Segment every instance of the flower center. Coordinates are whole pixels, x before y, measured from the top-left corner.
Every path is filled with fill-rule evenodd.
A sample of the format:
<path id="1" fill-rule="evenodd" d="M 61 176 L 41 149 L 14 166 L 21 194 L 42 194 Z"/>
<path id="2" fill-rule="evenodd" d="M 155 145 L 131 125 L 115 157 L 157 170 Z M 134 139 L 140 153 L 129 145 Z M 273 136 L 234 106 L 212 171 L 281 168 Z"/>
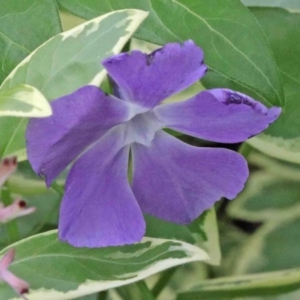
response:
<path id="1" fill-rule="evenodd" d="M 140 113 L 136 114 L 134 117 L 124 124 L 126 126 L 125 131 L 126 144 L 139 143 L 149 147 L 154 137 L 156 132 L 165 126 L 160 122 L 152 111 L 147 111 Z"/>

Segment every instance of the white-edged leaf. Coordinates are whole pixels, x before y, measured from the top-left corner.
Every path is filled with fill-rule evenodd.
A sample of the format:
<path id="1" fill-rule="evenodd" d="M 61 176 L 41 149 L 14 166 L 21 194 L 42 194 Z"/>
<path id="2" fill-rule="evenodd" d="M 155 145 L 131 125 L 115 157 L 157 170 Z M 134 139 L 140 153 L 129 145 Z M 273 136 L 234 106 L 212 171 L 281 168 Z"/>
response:
<path id="1" fill-rule="evenodd" d="M 288 270 L 276 272 L 238 276 L 213 279 L 208 281 L 202 281 L 201 285 L 196 286 L 190 291 L 179 294 L 177 300 L 202 300 L 233 299 L 237 299 L 236 297 L 251 299 L 250 296 L 267 296 L 280 294 L 295 290 L 300 288 L 300 269 L 294 269 L 292 270 Z"/>
<path id="2" fill-rule="evenodd" d="M 206 251 L 209 256 L 209 260 L 204 261 L 207 263 L 214 265 L 219 265 L 221 258 L 221 253 L 219 239 L 219 234 L 215 211 L 214 207 L 203 213 L 196 219 L 190 224 L 185 226 L 162 220 L 149 215 L 145 215 L 146 223 L 146 237 L 160 238 L 172 240 L 178 240 L 192 244 Z"/>
<path id="3" fill-rule="evenodd" d="M 280 222 L 285 216 L 289 217 L 296 210 L 300 211 L 300 205 L 299 201 L 300 189 L 299 181 L 288 179 L 270 174 L 264 171 L 260 171 L 253 174 L 252 175 L 247 183 L 246 187 L 236 200 L 230 203 L 227 210 L 230 216 L 237 219 L 246 220 L 250 222 L 262 222 L 269 221 Z"/>
<path id="4" fill-rule="evenodd" d="M 266 224 L 261 227 L 248 239 L 237 253 L 234 267 L 232 272 L 234 275 L 249 274 L 272 271 L 278 271 L 286 269 L 291 269 L 296 267 L 300 268 L 300 259 L 298 250 L 300 222 L 300 210 L 298 206 L 295 210 L 289 210 L 289 214 L 283 213 L 281 220 L 277 219 L 269 220 Z"/>
<path id="5" fill-rule="evenodd" d="M 200 218 L 188 226 L 192 234 L 196 241 L 196 245 L 205 250 L 209 255 L 210 259 L 205 262 L 214 265 L 219 265 L 221 261 L 221 252 L 219 238 L 219 233 L 215 210 L 214 207 L 205 212 Z"/>
<path id="6" fill-rule="evenodd" d="M 135 282 L 171 267 L 194 261 L 203 261 L 209 258 L 205 252 L 197 247 L 181 241 L 151 238 L 145 238 L 139 243 L 121 247 L 111 247 L 94 249 L 84 248 L 75 248 L 65 243 L 58 241 L 56 231 L 51 231 L 25 239 L 14 244 L 8 248 L 16 248 L 16 257 L 10 268 L 13 273 L 29 282 L 31 287 L 28 300 L 58 300 L 71 299 Z M 1 284 L 0 289 L 1 300 L 17 299 L 14 293 L 7 285 Z M 7 248 L 1 251 L 2 256 L 8 249 Z"/>
<path id="7" fill-rule="evenodd" d="M 120 51 L 143 20 L 147 17 L 148 13 L 140 10 L 130 9 L 126 9 L 106 14 L 91 20 L 72 29 L 55 36 L 40 46 L 21 62 L 9 75 L 4 81 L 0 88 L 0 92 L 14 87 L 20 84 L 28 84 L 33 86 L 40 90 L 48 100 L 52 100 L 63 95 L 70 93 L 80 87 L 89 84 L 99 86 L 105 75 L 105 71 L 101 63 L 103 59 Z M 16 120 L 10 117 L 5 117 L 0 119 L 0 128 L 5 128 L 5 131 L 0 131 L 0 136 L 2 155 L 19 155 L 18 159 L 24 159 L 24 154 L 25 144 L 24 135 L 26 127 L 26 121 L 23 119 Z"/>
<path id="8" fill-rule="evenodd" d="M 275 137 L 264 134 L 261 134 L 252 138 L 247 141 L 250 145 L 263 153 L 276 158 L 295 163 L 300 163 L 300 138 L 289 139 L 285 139 L 280 137 Z"/>
<path id="9" fill-rule="evenodd" d="M 22 84 L 9 89 L 0 91 L 0 116 L 34 117 L 42 117 L 51 116 L 52 112 L 51 106 L 47 100 L 39 90 L 32 86 Z"/>
<path id="10" fill-rule="evenodd" d="M 299 10 L 300 8 L 300 4 L 299 0 L 241 0 L 241 2 L 245 5 L 249 7 L 279 7 L 284 8 L 290 10 Z"/>

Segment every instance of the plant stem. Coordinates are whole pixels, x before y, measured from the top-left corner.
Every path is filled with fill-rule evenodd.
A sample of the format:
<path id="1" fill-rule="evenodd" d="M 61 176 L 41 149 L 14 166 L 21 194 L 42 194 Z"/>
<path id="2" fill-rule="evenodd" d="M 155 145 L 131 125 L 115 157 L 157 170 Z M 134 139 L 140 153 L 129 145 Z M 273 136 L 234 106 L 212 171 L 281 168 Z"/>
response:
<path id="1" fill-rule="evenodd" d="M 246 160 L 249 156 L 252 150 L 252 148 L 248 143 L 244 142 L 240 147 L 238 152 L 242 155 L 243 155 Z"/>
<path id="2" fill-rule="evenodd" d="M 117 289 L 118 294 L 122 297 L 122 299 L 126 300 L 130 299 L 131 300 L 142 300 L 140 299 L 147 300 L 154 300 L 155 298 L 149 289 L 144 281 L 140 281 L 124 286 Z"/>
<path id="3" fill-rule="evenodd" d="M 11 220 L 6 224 L 11 243 L 18 241 L 20 238 L 18 226 L 15 220 Z M 8 189 L 7 185 L 5 184 L 2 189 L 1 192 L 1 197 L 2 201 L 6 207 L 7 206 L 10 205 L 13 201 L 13 200 Z"/>
<path id="4" fill-rule="evenodd" d="M 108 295 L 108 291 L 107 290 L 105 291 L 99 292 L 97 298 L 97 300 L 106 300 Z"/>
<path id="5" fill-rule="evenodd" d="M 177 270 L 177 268 L 172 268 L 163 272 L 162 274 L 154 286 L 151 291 L 155 298 L 159 297 L 158 296 L 169 282 L 172 277 Z"/>
<path id="6" fill-rule="evenodd" d="M 56 181 L 54 181 L 51 186 L 53 190 L 57 192 L 61 198 L 62 196 L 63 198 L 64 192 L 63 186 L 62 188 Z"/>

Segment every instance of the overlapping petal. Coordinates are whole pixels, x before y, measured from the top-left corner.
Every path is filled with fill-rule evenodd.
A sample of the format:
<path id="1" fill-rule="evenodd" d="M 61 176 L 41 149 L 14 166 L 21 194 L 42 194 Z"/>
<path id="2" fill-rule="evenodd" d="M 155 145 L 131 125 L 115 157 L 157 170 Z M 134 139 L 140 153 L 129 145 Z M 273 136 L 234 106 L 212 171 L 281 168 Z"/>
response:
<path id="1" fill-rule="evenodd" d="M 148 55 L 144 54 L 139 51 L 133 51 L 129 53 L 123 53 L 110 57 L 103 61 L 103 64 L 111 78 L 113 79 L 118 87 L 118 94 L 125 100 L 134 102 L 141 106 L 152 108 L 160 102 L 170 96 L 184 89 L 200 79 L 205 73 L 207 68 L 203 61 L 203 53 L 201 49 L 195 45 L 193 41 L 189 40 L 180 45 L 179 43 L 171 43 L 156 51 Z"/>
<path id="2" fill-rule="evenodd" d="M 268 109 L 262 104 L 243 94 L 226 89 L 212 89 L 200 93 L 188 100 L 182 102 L 159 105 L 154 110 L 156 115 L 160 121 L 170 128 L 192 136 L 212 141 L 226 143 L 234 143 L 241 142 L 259 133 L 265 129 L 279 116 L 281 109 L 277 107 Z"/>
<path id="3" fill-rule="evenodd" d="M 86 86 L 79 89 L 73 93 L 55 100 L 51 104 L 53 111 L 53 115 L 47 118 L 39 119 L 32 119 L 28 125 L 26 137 L 27 141 L 28 157 L 36 173 L 45 177 L 47 185 L 50 186 L 52 181 L 87 147 L 98 139 L 113 126 L 126 121 L 131 117 L 131 109 L 127 103 L 112 96 L 105 95 L 103 91 L 94 86 Z"/>
<path id="4" fill-rule="evenodd" d="M 213 204 L 223 196 L 232 199 L 241 191 L 248 176 L 247 161 L 239 154 L 227 149 L 203 148 L 199 148 L 188 145 L 182 142 L 162 131 L 158 131 L 150 147 L 146 147 L 140 144 L 135 144 L 132 149 L 133 165 L 133 179 L 132 188 L 134 193 L 143 212 L 147 213 L 166 220 L 177 223 L 186 224 L 190 222 L 198 216 L 205 210 L 213 206 Z"/>
<path id="5" fill-rule="evenodd" d="M 62 240 L 68 242 L 74 246 L 81 247 L 100 247 L 127 244 L 137 242 L 143 237 L 145 230 L 145 225 L 142 213 L 138 205 L 128 182 L 127 175 L 129 151 L 129 146 L 124 146 L 124 128 L 117 127 L 114 128 L 80 158 L 76 162 L 69 173 L 66 184 L 66 191 L 61 205 L 59 227 L 59 235 Z"/>

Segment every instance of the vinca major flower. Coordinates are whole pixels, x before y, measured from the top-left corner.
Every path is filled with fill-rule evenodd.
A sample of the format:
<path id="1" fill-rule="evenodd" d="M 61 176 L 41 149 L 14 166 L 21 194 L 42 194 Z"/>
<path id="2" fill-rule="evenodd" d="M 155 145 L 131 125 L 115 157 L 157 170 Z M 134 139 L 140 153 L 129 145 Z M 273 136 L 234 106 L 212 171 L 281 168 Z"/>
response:
<path id="1" fill-rule="evenodd" d="M 178 224 L 188 224 L 222 197 L 233 199 L 242 189 L 248 176 L 248 168 L 245 159 L 239 154 L 230 150 L 218 148 L 201 148 L 188 145 L 163 130 L 167 128 L 198 138 L 221 143 L 239 143 L 262 131 L 280 115 L 280 108 L 274 107 L 269 109 L 260 103 L 241 93 L 226 89 L 213 89 L 203 91 L 185 101 L 166 104 L 163 100 L 187 88 L 205 75 L 207 68 L 203 61 L 203 51 L 191 41 L 187 41 L 182 44 L 170 43 L 148 55 L 135 51 L 115 55 L 106 59 L 102 62 L 114 86 L 113 95 L 108 95 L 96 86 L 85 86 L 52 102 L 53 115 L 43 119 L 31 119 L 27 131 L 28 156 L 35 172 L 44 177 L 48 186 L 70 163 L 74 162 L 67 177 L 65 191 L 60 210 L 59 231 L 60 239 L 78 247 L 99 247 L 128 244 L 140 241 L 145 232 L 144 213 Z M 129 160 L 132 162 L 132 183 L 128 181 Z"/>

